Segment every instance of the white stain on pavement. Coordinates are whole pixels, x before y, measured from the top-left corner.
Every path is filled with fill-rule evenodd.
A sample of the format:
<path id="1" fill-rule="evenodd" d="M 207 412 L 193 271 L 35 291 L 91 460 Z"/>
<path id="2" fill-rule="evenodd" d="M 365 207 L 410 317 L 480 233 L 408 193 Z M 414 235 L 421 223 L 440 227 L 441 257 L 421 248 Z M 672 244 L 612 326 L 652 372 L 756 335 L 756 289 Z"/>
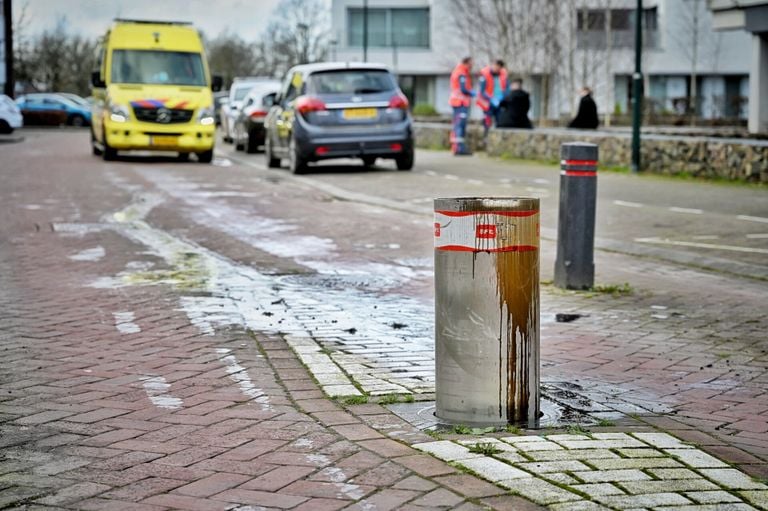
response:
<path id="1" fill-rule="evenodd" d="M 97 245 L 97 247 L 81 251 L 76 254 L 69 256 L 69 260 L 78 261 L 93 262 L 97 261 L 101 259 L 105 256 L 105 251 L 103 247 Z"/>
<path id="2" fill-rule="evenodd" d="M 231 380 L 235 382 L 243 393 L 257 403 L 261 405 L 262 410 L 271 410 L 269 398 L 262 389 L 256 387 L 249 375 L 245 367 L 239 364 L 238 360 L 231 352 L 231 350 L 224 348 L 217 348 L 216 353 L 220 355 L 219 359 L 225 364 L 227 372 Z"/>
<path id="3" fill-rule="evenodd" d="M 172 396 L 169 392 L 171 386 L 163 376 L 146 376 L 141 378 L 143 387 L 148 397 L 153 404 L 159 408 L 170 410 L 175 410 L 180 409 L 183 405 L 183 400 L 179 398 Z"/>
<path id="4" fill-rule="evenodd" d="M 117 330 L 122 334 L 132 334 L 141 332 L 141 328 L 134 322 L 135 316 L 133 312 L 115 312 L 113 314 Z"/>
<path id="5" fill-rule="evenodd" d="M 365 494 L 358 485 L 346 483 L 349 477 L 341 468 L 325 466 L 330 463 L 329 458 L 322 454 L 309 454 L 306 457 L 309 462 L 319 467 L 325 467 L 318 473 L 323 475 L 331 481 L 338 490 L 337 495 L 338 498 L 348 498 L 354 500 L 360 500 Z M 373 511 L 377 509 L 371 502 L 361 501 L 356 504 L 356 507 L 368 511 Z"/>

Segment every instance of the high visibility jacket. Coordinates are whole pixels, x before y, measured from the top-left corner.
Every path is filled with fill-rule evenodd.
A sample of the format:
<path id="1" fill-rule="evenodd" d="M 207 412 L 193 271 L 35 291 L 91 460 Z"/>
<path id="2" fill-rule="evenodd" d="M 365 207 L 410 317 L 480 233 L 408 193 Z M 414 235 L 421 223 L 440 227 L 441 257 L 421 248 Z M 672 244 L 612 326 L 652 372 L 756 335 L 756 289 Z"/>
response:
<path id="1" fill-rule="evenodd" d="M 476 100 L 477 105 L 484 111 L 488 111 L 490 107 L 490 101 L 494 94 L 494 89 L 495 81 L 490 66 L 485 66 L 480 72 L 482 78 L 481 83 L 484 83 L 484 90 L 481 90 Z M 503 68 L 501 68 L 498 75 L 502 91 L 506 94 L 507 88 L 508 72 Z"/>
<path id="2" fill-rule="evenodd" d="M 459 63 L 452 72 L 450 78 L 450 84 L 451 92 L 449 100 L 450 107 L 469 107 L 471 103 L 471 95 L 467 93 L 472 90 L 471 75 L 466 64 Z M 462 87 L 461 78 L 464 77 L 464 87 Z"/>

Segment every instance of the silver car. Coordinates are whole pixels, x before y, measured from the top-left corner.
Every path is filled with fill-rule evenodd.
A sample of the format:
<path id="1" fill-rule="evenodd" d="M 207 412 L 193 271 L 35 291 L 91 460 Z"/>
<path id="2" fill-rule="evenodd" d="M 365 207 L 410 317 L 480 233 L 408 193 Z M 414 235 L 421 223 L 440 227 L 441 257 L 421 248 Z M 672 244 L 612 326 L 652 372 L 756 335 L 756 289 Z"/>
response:
<path id="1" fill-rule="evenodd" d="M 394 75 L 384 65 L 353 63 L 321 63 L 296 66 L 288 72 L 278 96 L 266 119 L 265 155 L 269 167 L 279 167 L 282 158 L 288 159 L 292 173 L 306 172 L 308 163 L 327 159 L 348 157 L 361 158 L 366 166 L 373 165 L 378 158 L 393 159 L 399 170 L 410 170 L 414 163 L 414 139 L 408 101 L 398 86 Z"/>

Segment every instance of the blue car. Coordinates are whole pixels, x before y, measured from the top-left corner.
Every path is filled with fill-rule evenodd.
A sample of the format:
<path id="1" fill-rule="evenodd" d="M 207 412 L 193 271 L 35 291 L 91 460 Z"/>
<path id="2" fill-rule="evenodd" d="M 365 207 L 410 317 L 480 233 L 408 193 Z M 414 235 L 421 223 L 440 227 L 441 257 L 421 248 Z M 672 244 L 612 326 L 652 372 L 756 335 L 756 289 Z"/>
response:
<path id="1" fill-rule="evenodd" d="M 66 124 L 74 126 L 87 126 L 91 124 L 91 113 L 88 107 L 77 103 L 66 97 L 52 93 L 37 93 L 19 96 L 15 101 L 24 115 L 24 125 L 54 124 L 52 125 Z"/>

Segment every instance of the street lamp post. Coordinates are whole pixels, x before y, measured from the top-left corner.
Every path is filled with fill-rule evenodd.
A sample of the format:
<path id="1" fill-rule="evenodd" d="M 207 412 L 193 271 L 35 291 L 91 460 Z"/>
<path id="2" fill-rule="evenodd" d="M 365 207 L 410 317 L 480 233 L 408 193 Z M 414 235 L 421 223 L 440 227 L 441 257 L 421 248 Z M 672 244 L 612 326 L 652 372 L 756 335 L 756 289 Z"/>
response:
<path id="1" fill-rule="evenodd" d="M 633 108 L 632 131 L 632 158 L 631 167 L 633 174 L 641 170 L 641 158 L 640 151 L 641 147 L 640 138 L 640 130 L 642 111 L 642 82 L 643 78 L 641 65 L 642 47 L 642 17 L 643 13 L 642 0 L 637 0 L 637 4 L 635 16 L 635 71 L 633 75 Z"/>
<path id="2" fill-rule="evenodd" d="M 363 62 L 367 62 L 368 42 L 368 0 L 363 0 Z"/>

